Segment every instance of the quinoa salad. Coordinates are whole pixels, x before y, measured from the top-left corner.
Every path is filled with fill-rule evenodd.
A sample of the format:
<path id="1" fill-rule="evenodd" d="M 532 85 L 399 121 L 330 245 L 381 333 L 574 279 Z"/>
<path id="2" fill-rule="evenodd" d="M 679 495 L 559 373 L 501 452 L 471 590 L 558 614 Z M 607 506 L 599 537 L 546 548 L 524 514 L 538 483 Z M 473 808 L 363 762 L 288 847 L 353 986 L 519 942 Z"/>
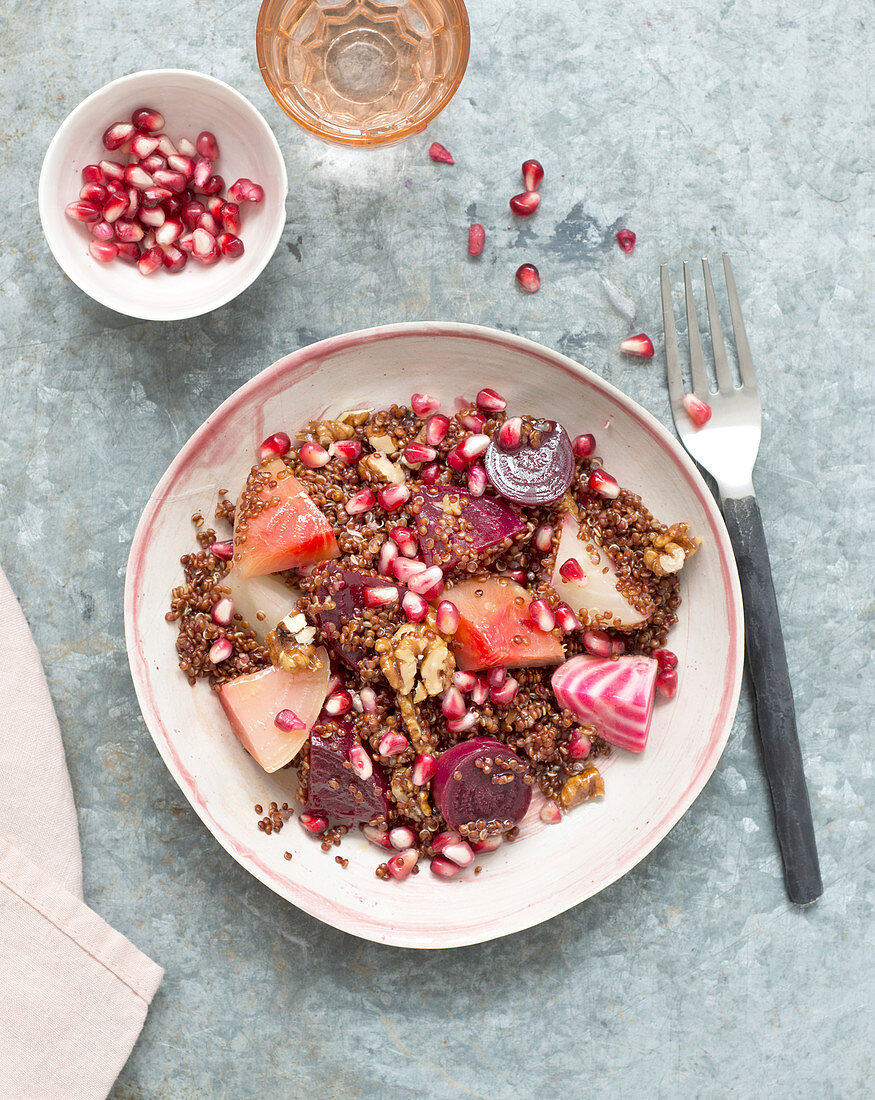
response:
<path id="1" fill-rule="evenodd" d="M 606 793 L 599 763 L 613 751 L 645 751 L 655 701 L 678 690 L 677 658 L 668 645 L 680 600 L 680 573 L 700 542 L 683 521 L 661 522 L 602 466 L 595 437 L 554 421 L 509 412 L 501 394 L 483 388 L 470 403 L 414 394 L 407 405 L 353 409 L 265 439 L 237 500 L 222 488 L 213 528 L 201 513 L 193 516 L 199 548 L 181 557 L 185 582 L 173 590 L 167 620 L 176 623 L 179 667 L 192 685 L 207 680 L 242 745 L 268 773 L 289 769 L 288 801 L 254 805 L 259 830 L 278 834 L 292 817 L 329 854 L 353 828 L 386 853 L 375 874 L 399 882 L 425 867 L 443 879 L 488 866 L 488 853 L 516 837 L 527 813 L 549 824 Z"/>

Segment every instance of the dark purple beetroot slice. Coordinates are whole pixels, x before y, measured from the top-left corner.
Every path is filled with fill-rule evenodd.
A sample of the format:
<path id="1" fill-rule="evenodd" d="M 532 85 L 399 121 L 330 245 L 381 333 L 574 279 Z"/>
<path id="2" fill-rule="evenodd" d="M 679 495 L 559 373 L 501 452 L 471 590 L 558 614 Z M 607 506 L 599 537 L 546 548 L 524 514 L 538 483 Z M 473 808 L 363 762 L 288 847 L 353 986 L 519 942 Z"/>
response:
<path id="1" fill-rule="evenodd" d="M 459 560 L 482 556 L 482 552 L 523 531 L 526 526 L 517 512 L 506 503 L 490 497 L 474 497 L 468 490 L 445 486 L 423 487 L 417 489 L 414 499 L 422 498 L 420 521 L 424 519 L 428 526 L 427 535 L 419 537 L 423 558 L 428 565 L 437 564 L 445 570 L 452 568 Z M 462 510 L 460 516 L 453 513 L 458 509 Z"/>
<path id="2" fill-rule="evenodd" d="M 385 817 L 388 813 L 387 785 L 383 771 L 379 765 L 374 763 L 372 776 L 366 780 L 358 778 L 348 766 L 349 752 L 355 742 L 349 723 L 332 720 L 316 723 L 310 734 L 309 771 L 306 806 L 307 812 L 319 814 L 341 823 L 368 822 L 377 817 Z"/>
<path id="3" fill-rule="evenodd" d="M 502 447 L 495 438 L 484 454 L 484 464 L 488 479 L 496 491 L 508 500 L 521 505 L 530 505 L 551 503 L 561 498 L 569 488 L 574 477 L 575 463 L 571 442 L 565 429 L 556 422 L 544 420 L 524 422 L 521 443 L 509 448 Z"/>
<path id="4" fill-rule="evenodd" d="M 316 585 L 315 594 L 321 604 L 329 595 L 334 603 L 335 607 L 317 612 L 317 621 L 325 643 L 342 663 L 355 670 L 365 653 L 361 648 L 341 645 L 339 637 L 342 626 L 366 609 L 364 601 L 364 590 L 369 587 L 396 587 L 399 591 L 399 602 L 407 591 L 406 587 L 388 578 L 362 571 L 346 569 L 332 562 L 323 569 L 324 582 Z"/>
<path id="5" fill-rule="evenodd" d="M 479 737 L 456 745 L 440 756 L 432 783 L 432 794 L 439 809 L 450 827 L 457 830 L 464 824 L 482 820 L 487 823 L 497 821 L 515 824 L 524 817 L 531 799 L 531 785 L 525 782 L 526 767 L 521 758 L 511 749 L 494 739 Z"/>

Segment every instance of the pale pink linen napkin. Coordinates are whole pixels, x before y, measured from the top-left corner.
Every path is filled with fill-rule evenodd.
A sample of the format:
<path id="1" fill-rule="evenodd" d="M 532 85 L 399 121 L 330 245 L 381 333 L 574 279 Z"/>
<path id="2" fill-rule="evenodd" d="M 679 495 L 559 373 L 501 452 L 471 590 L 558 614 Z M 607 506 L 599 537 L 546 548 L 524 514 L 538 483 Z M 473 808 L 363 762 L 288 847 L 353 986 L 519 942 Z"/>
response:
<path id="1" fill-rule="evenodd" d="M 37 651 L 21 610 L 0 568 L 0 617 L 4 630 L 4 659 L 0 666 L 0 1097 L 30 1100 L 99 1100 L 107 1095 L 135 1043 L 163 971 L 97 915 L 82 901 L 82 870 L 76 814 L 59 728 Z M 53 807 L 50 816 L 35 810 L 35 804 Z"/>

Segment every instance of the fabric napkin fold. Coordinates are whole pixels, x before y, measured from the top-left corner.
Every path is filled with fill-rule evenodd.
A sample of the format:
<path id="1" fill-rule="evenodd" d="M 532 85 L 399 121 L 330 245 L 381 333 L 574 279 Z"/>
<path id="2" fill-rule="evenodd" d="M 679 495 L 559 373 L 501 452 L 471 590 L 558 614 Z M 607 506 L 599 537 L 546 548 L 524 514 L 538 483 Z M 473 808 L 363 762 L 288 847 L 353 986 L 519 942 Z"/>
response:
<path id="1" fill-rule="evenodd" d="M 76 813 L 60 732 L 39 657 L 27 623 L 4 574 L 0 568 L 0 614 L 6 641 L 4 661 L 0 665 L 0 1099 L 28 1100 L 99 1100 L 107 1095 L 135 1043 L 164 971 L 83 903 L 82 868 Z M 36 806 L 51 806 L 51 814 L 40 813 Z"/>

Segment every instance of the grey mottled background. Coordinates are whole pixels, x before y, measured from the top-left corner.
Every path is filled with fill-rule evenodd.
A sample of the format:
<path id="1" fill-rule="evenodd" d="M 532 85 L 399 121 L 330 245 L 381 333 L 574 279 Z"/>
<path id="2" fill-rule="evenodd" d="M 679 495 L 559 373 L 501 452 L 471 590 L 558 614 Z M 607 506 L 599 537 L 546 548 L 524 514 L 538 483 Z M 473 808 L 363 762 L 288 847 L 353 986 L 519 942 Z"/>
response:
<path id="1" fill-rule="evenodd" d="M 313 142 L 278 110 L 263 85 L 254 58 L 255 3 L 7 0 L 0 41 L 3 118 L 0 255 L 0 545 L 4 566 L 34 629 L 60 716 L 80 815 L 88 902 L 167 968 L 141 1039 L 112 1094 L 119 1100 L 210 1097 L 483 1097 L 487 1098 L 870 1095 L 873 1041 L 872 492 L 872 6 L 860 0 L 689 0 L 613 3 L 471 2 L 471 66 L 457 98 L 424 136 L 380 153 L 347 153 Z M 730 743 L 713 779 L 687 816 L 644 863 L 597 898 L 541 927 L 499 942 L 453 952 L 409 953 L 365 944 L 319 924 L 284 903 L 231 862 L 189 809 L 156 754 L 139 714 L 123 653 L 122 586 L 129 541 L 149 492 L 181 444 L 224 396 L 284 353 L 323 336 L 377 323 L 429 317 L 479 322 L 525 334 L 577 357 L 670 423 L 660 356 L 648 365 L 618 355 L 624 325 L 606 304 L 594 274 L 603 271 L 639 302 L 641 327 L 659 337 L 657 262 L 727 250 L 733 255 L 767 411 L 757 477 L 796 696 L 826 890 L 818 905 L 801 913 L 786 903 L 746 686 Z M 35 193 L 41 157 L 57 125 L 85 95 L 116 75 L 157 66 L 195 67 L 227 79 L 261 107 L 287 155 L 291 186 L 285 238 L 259 283 L 216 315 L 171 325 L 137 322 L 99 308 L 67 281 L 43 244 Z M 519 162 L 535 154 L 547 168 L 541 212 L 511 229 L 506 201 L 519 187 Z M 465 258 L 465 225 L 474 215 L 488 227 L 487 251 L 476 265 Z M 540 266 L 544 289 L 532 298 L 516 290 L 512 271 L 526 258 Z M 436 138 L 454 151 L 456 168 L 432 165 L 425 149 Z M 634 255 L 620 254 L 612 234 L 623 223 L 640 235 Z"/>

